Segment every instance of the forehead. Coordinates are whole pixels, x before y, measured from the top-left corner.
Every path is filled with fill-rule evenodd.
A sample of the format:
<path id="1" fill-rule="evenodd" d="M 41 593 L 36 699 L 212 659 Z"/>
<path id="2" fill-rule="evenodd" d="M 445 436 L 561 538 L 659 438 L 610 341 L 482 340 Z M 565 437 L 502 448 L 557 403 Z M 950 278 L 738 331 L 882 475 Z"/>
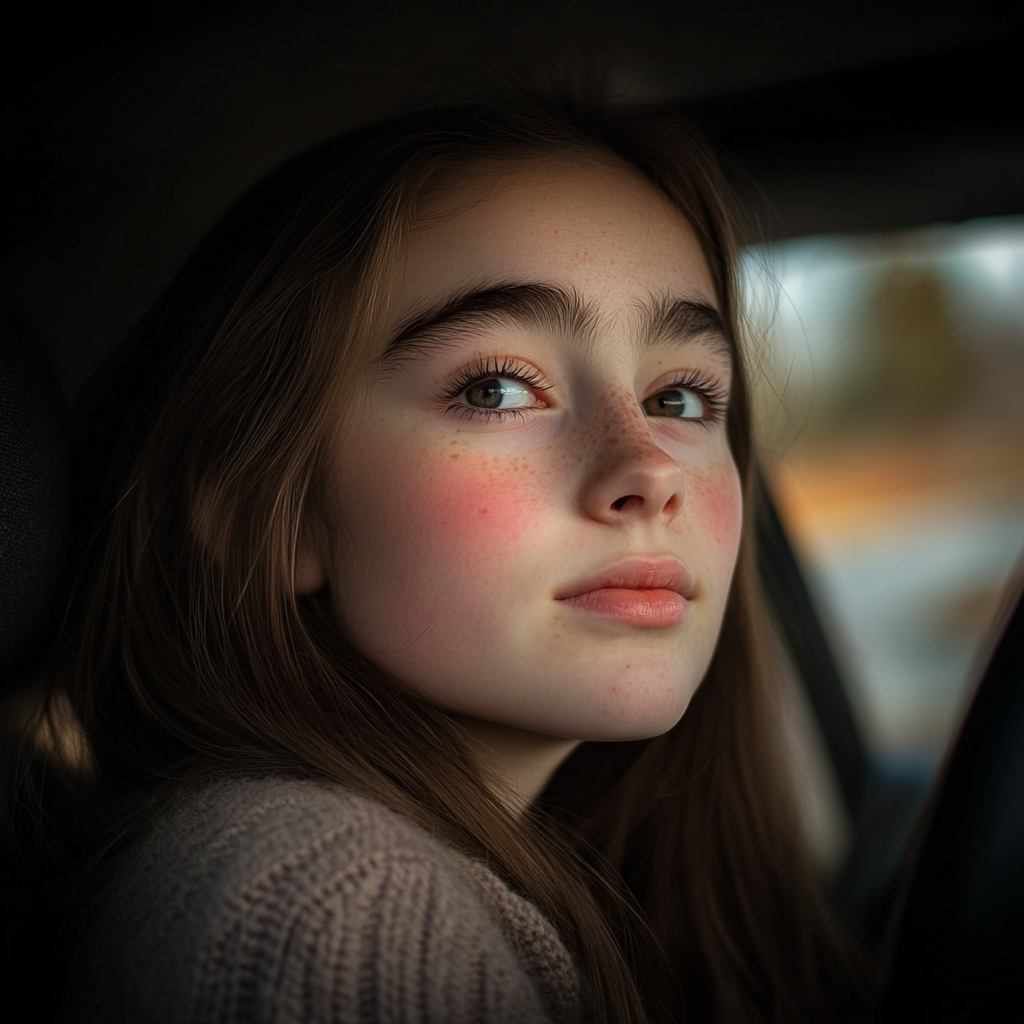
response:
<path id="1" fill-rule="evenodd" d="M 717 306 L 712 282 L 696 237 L 682 213 L 657 189 L 632 168 L 605 157 L 581 155 L 479 165 L 444 187 L 423 205 L 409 233 L 392 291 L 394 312 L 397 319 L 443 295 L 495 284 L 546 283 L 574 290 L 611 316 L 654 294 L 686 294 Z"/>

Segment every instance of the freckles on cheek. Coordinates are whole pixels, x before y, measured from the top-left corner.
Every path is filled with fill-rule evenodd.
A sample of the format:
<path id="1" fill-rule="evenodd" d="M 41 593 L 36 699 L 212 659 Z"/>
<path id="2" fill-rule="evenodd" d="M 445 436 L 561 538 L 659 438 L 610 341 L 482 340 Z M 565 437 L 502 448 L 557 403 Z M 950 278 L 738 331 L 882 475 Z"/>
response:
<path id="1" fill-rule="evenodd" d="M 437 540 L 448 539 L 454 547 L 489 547 L 497 541 L 514 543 L 530 536 L 538 523 L 539 507 L 537 497 L 527 485 L 528 474 L 521 471 L 517 460 L 475 459 L 464 455 L 434 470 L 424 482 L 419 510 L 422 526 Z"/>
<path id="2" fill-rule="evenodd" d="M 738 544 L 742 521 L 742 495 L 737 471 L 732 466 L 698 476 L 689 483 L 689 496 L 692 506 L 700 518 L 708 539 L 721 549 L 735 549 Z"/>

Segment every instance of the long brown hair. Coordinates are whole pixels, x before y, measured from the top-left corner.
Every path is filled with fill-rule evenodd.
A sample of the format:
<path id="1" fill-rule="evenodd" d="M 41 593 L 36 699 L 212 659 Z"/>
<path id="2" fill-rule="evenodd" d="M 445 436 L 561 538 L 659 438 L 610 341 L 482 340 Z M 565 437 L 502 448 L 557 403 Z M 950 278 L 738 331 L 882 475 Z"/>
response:
<path id="1" fill-rule="evenodd" d="M 519 820 L 492 795 L 460 730 L 442 711 L 413 697 L 345 640 L 329 611 L 327 594 L 296 599 L 293 583 L 297 550 L 316 502 L 332 429 L 357 369 L 369 361 L 386 278 L 422 197 L 477 161 L 584 152 L 610 154 L 642 172 L 680 208 L 700 239 L 724 320 L 738 338 L 735 249 L 715 160 L 696 132 L 674 111 L 657 107 L 521 99 L 415 113 L 338 139 L 277 175 L 287 202 L 248 206 L 260 226 L 213 275 L 218 287 L 195 286 L 187 303 L 164 304 L 135 341 L 136 363 L 165 360 L 158 399 L 136 400 L 132 430 L 122 433 L 102 541 L 58 681 L 83 730 L 106 844 L 135 835 L 171 788 L 218 771 L 284 771 L 336 781 L 376 798 L 464 852 L 485 861 L 547 912 L 583 965 L 599 1021 L 804 1021 L 858 1017 L 863 1005 L 849 951 L 821 902 L 799 836 L 777 739 L 775 693 L 753 560 L 749 500 L 741 552 L 715 658 L 688 712 L 671 732 L 646 742 L 583 745 L 568 759 L 530 813 Z M 730 445 L 749 498 L 752 473 L 750 405 L 742 349 L 736 345 L 735 389 L 727 417 Z"/>

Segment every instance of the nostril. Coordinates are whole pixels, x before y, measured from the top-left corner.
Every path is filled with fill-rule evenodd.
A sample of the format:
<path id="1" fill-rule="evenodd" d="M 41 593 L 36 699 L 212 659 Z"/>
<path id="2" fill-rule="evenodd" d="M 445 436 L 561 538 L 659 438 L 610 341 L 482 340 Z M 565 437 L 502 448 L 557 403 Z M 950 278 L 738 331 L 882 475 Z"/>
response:
<path id="1" fill-rule="evenodd" d="M 673 494 L 664 507 L 663 511 L 668 513 L 677 514 L 681 509 L 683 503 L 681 497 L 677 494 Z"/>
<path id="2" fill-rule="evenodd" d="M 617 511 L 621 511 L 630 503 L 631 499 L 635 499 L 641 506 L 644 500 L 641 496 L 635 495 L 627 495 L 615 500 L 612 504 L 612 508 Z"/>

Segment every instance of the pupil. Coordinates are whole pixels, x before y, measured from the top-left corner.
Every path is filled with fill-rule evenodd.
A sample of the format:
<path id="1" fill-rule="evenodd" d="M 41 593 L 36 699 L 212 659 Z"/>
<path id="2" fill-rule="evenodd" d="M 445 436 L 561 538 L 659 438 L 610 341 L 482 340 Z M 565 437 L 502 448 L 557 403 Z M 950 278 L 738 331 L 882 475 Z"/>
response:
<path id="1" fill-rule="evenodd" d="M 503 391 L 499 379 L 490 379 L 478 383 L 467 389 L 466 395 L 468 403 L 477 407 L 491 409 L 499 407 L 503 396 Z"/>
<path id="2" fill-rule="evenodd" d="M 667 415 L 674 416 L 680 416 L 683 412 L 685 408 L 685 399 L 681 391 L 675 390 L 663 392 L 656 396 L 659 409 L 663 410 Z"/>

